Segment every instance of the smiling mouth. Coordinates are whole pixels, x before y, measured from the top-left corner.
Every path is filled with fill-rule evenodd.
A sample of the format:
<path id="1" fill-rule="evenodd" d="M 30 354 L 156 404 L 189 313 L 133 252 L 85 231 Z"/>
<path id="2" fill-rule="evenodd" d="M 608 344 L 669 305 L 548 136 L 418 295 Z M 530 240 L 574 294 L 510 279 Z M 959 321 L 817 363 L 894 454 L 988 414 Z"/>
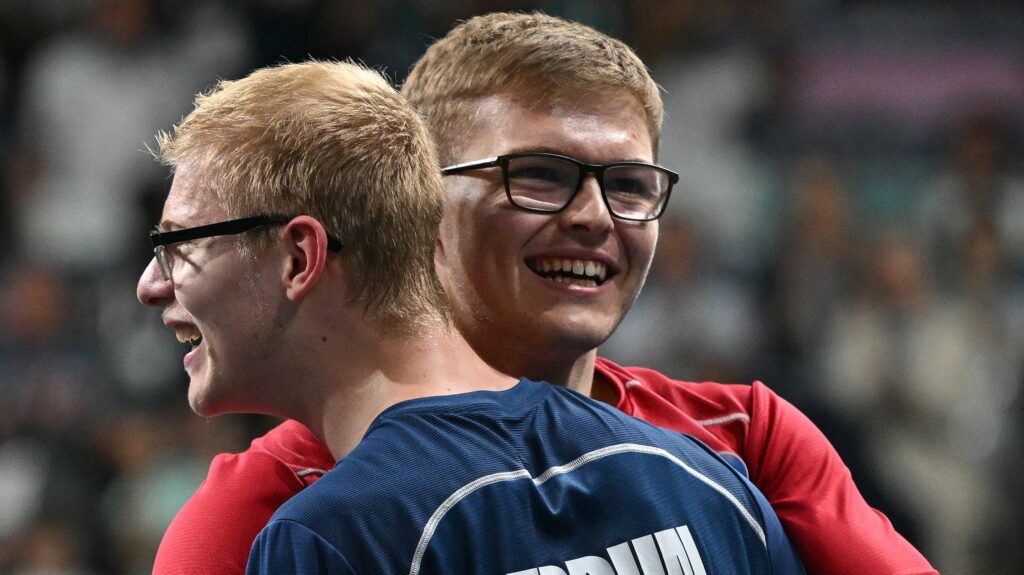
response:
<path id="1" fill-rule="evenodd" d="M 190 325 L 181 325 L 175 327 L 175 332 L 178 342 L 188 344 L 193 350 L 200 345 L 202 341 L 202 335 L 198 328 Z"/>
<path id="2" fill-rule="evenodd" d="M 526 260 L 527 266 L 536 274 L 547 279 L 560 283 L 584 287 L 594 287 L 602 285 L 608 277 L 608 270 L 605 264 L 592 260 L 546 257 L 539 257 Z"/>

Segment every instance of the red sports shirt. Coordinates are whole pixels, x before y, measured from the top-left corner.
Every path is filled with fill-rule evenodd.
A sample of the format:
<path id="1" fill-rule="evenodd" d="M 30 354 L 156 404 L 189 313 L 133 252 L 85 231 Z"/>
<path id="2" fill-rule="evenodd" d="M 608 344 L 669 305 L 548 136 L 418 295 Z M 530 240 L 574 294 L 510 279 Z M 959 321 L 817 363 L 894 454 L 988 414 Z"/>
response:
<path id="1" fill-rule="evenodd" d="M 825 437 L 801 412 L 757 381 L 752 386 L 680 382 L 652 370 L 622 367 L 598 357 L 596 371 L 611 381 L 620 395 L 616 406 L 629 415 L 695 436 L 720 453 L 738 456 L 748 470 L 750 477 L 770 501 L 811 574 L 938 575 L 925 558 L 895 531 L 886 517 L 863 501 L 846 467 Z M 330 452 L 304 427 L 290 420 L 267 433 L 241 454 L 221 454 L 213 460 L 208 477 L 173 520 L 161 542 L 154 568 L 154 575 L 211 573 L 243 574 L 252 541 L 280 505 L 334 466 Z"/>

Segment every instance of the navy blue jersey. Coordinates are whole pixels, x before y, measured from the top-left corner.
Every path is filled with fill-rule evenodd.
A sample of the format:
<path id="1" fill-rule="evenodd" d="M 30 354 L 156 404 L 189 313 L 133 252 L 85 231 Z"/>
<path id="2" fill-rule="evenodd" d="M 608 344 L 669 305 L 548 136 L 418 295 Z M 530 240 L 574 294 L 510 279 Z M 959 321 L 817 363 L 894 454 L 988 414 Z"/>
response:
<path id="1" fill-rule="evenodd" d="M 328 474 L 282 506 L 254 542 L 247 570 L 248 574 L 327 573 L 393 574 L 584 575 L 799 573 L 803 572 L 774 514 L 748 481 L 707 447 L 689 436 L 658 428 L 577 393 L 552 385 L 522 380 L 507 392 L 484 391 L 411 400 L 390 407 L 373 422 L 361 443 Z"/>

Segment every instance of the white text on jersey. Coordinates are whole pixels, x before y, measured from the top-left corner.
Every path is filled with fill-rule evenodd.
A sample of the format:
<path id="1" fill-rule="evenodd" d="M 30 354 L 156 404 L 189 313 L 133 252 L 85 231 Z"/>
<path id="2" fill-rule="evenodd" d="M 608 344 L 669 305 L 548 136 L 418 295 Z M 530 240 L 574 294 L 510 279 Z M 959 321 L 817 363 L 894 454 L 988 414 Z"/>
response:
<path id="1" fill-rule="evenodd" d="M 566 561 L 564 569 L 558 566 L 548 565 L 507 574 L 510 575 L 707 575 L 697 547 L 688 527 L 684 525 L 673 529 L 668 529 L 607 548 L 608 558 L 593 556 L 586 556 Z"/>

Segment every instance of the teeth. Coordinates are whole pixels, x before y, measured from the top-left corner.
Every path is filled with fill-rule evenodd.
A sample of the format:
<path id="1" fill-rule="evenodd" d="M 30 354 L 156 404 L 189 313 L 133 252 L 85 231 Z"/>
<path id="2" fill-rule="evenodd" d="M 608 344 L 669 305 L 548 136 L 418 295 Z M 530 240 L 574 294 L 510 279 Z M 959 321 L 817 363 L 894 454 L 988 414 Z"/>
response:
<path id="1" fill-rule="evenodd" d="M 592 279 L 586 279 L 562 276 L 555 276 L 552 280 L 560 283 L 584 287 L 593 287 L 597 285 L 596 281 Z"/>
<path id="2" fill-rule="evenodd" d="M 202 336 L 198 329 L 194 326 L 186 325 L 180 325 L 175 327 L 175 333 L 177 338 L 180 343 L 191 343 L 193 346 L 198 344 L 201 340 Z"/>
<path id="3" fill-rule="evenodd" d="M 594 285 L 604 281 L 607 275 L 607 266 L 600 262 L 592 260 L 583 260 L 577 259 L 573 260 L 561 258 L 541 258 L 528 261 L 530 268 L 541 274 L 560 273 L 570 273 L 579 277 L 575 278 L 559 275 L 548 278 L 565 283 L 572 283 L 568 280 L 582 280 L 584 283 L 576 283 L 572 285 Z"/>

